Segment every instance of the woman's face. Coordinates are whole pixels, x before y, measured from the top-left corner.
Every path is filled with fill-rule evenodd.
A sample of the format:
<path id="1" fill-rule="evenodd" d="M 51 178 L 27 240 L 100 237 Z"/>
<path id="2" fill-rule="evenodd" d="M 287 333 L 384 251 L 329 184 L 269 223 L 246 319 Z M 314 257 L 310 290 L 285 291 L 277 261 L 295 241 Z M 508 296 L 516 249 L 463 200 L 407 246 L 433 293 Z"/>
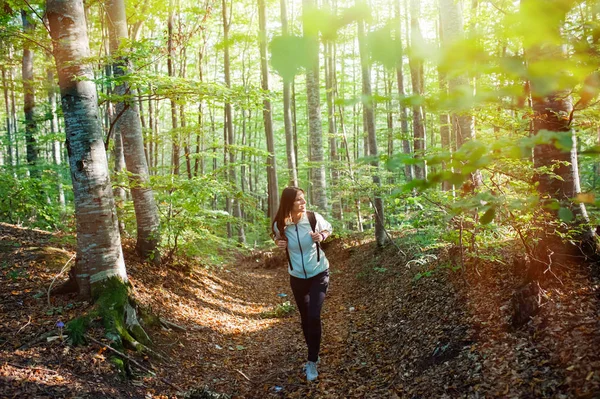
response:
<path id="1" fill-rule="evenodd" d="M 293 213 L 297 213 L 304 212 L 306 209 L 306 202 L 304 197 L 304 193 L 300 191 L 298 191 L 293 205 L 292 212 Z"/>

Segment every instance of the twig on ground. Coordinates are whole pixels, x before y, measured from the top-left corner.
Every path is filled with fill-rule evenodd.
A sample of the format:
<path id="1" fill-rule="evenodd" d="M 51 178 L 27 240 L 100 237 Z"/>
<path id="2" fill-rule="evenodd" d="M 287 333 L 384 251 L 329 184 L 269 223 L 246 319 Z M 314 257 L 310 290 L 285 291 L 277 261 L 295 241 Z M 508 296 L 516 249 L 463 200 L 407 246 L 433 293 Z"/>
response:
<path id="1" fill-rule="evenodd" d="M 29 318 L 27 323 L 18 330 L 15 334 L 16 335 L 17 335 L 25 328 L 29 325 L 31 324 L 31 316 L 28 316 L 28 318 Z"/>
<path id="2" fill-rule="evenodd" d="M 159 318 L 160 322 L 167 328 L 178 330 L 184 332 L 188 330 L 185 327 L 181 326 L 162 318 Z"/>
<path id="3" fill-rule="evenodd" d="M 153 376 L 158 378 L 164 383 L 170 386 L 180 392 L 183 392 L 183 389 L 162 377 L 158 377 L 155 372 L 152 371 L 146 367 L 142 365 L 134 359 L 115 349 L 106 344 L 103 343 L 86 334 L 85 337 L 91 341 L 106 348 L 122 357 L 127 359 L 140 368 L 145 371 L 149 373 Z"/>
<path id="4" fill-rule="evenodd" d="M 37 370 L 46 371 L 54 374 L 58 374 L 58 372 L 53 370 L 39 367 L 31 367 L 20 365 L 13 363 L 7 362 L 6 364 L 11 366 L 17 368 L 25 370 Z"/>
<path id="5" fill-rule="evenodd" d="M 252 383 L 252 380 L 248 377 L 241 371 L 238 369 L 235 370 L 240 374 L 248 381 Z"/>
<path id="6" fill-rule="evenodd" d="M 47 298 L 48 306 L 51 306 L 50 299 L 50 295 L 52 287 L 56 279 L 60 276 L 66 271 L 67 267 L 76 255 L 77 254 L 73 254 L 71 257 L 63 267 L 59 273 L 53 279 L 48 289 L 47 294 Z"/>
<path id="7" fill-rule="evenodd" d="M 37 337 L 30 341 L 22 345 L 17 349 L 22 350 L 23 350 L 28 348 L 38 343 L 43 341 L 48 337 L 52 336 L 56 333 L 56 329 L 52 329 L 52 330 L 46 332 Z"/>

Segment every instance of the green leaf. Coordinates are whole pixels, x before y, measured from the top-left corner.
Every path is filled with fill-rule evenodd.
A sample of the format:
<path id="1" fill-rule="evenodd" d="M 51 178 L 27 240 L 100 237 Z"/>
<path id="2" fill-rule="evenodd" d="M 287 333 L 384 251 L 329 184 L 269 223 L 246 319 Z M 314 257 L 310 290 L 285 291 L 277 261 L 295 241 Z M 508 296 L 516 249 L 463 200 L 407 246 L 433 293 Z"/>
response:
<path id="1" fill-rule="evenodd" d="M 557 135 L 557 139 L 555 143 L 556 148 L 557 148 L 564 151 L 571 151 L 571 150 L 573 146 L 573 141 L 572 134 L 569 130 L 569 132 L 562 132 L 558 134 Z"/>
<path id="2" fill-rule="evenodd" d="M 480 222 L 482 225 L 486 225 L 492 222 L 495 216 L 495 207 L 491 207 L 481 216 L 480 221 Z"/>
<path id="3" fill-rule="evenodd" d="M 304 37 L 290 35 L 288 36 L 275 36 L 270 43 L 271 59 L 271 63 L 275 71 L 286 81 L 291 81 L 301 70 L 307 66 L 307 63 L 310 58 L 310 49 L 311 45 L 308 40 Z"/>
<path id="4" fill-rule="evenodd" d="M 574 215 L 572 211 L 571 210 L 567 208 L 561 207 L 558 212 L 558 215 L 561 220 L 568 223 L 569 222 L 570 222 L 574 219 Z"/>

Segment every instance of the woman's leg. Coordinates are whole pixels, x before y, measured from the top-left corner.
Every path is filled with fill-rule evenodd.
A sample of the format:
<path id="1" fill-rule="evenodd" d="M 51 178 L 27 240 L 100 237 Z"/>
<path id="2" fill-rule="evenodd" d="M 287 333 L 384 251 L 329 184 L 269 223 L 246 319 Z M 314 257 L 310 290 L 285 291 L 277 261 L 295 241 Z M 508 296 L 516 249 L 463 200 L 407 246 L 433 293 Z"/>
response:
<path id="1" fill-rule="evenodd" d="M 309 298 L 310 282 L 311 281 L 290 276 L 290 283 L 292 290 L 301 318 L 301 324 L 305 340 L 308 346 L 308 318 Z"/>
<path id="2" fill-rule="evenodd" d="M 307 328 L 305 329 L 305 333 L 308 349 L 308 361 L 317 362 L 320 348 L 322 328 L 321 317 L 320 317 L 322 308 L 328 287 L 329 283 L 329 271 L 326 271 L 310 279 L 311 281 L 308 295 L 309 297 L 306 320 Z"/>

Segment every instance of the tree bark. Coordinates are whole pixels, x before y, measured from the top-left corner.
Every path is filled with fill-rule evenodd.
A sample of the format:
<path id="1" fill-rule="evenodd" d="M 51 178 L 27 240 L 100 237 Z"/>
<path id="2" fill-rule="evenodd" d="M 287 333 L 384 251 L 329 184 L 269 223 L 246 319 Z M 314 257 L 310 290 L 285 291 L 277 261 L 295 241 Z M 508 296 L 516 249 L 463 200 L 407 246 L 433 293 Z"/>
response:
<path id="1" fill-rule="evenodd" d="M 384 246 L 386 242 L 386 235 L 384 227 L 384 215 L 383 202 L 380 195 L 377 191 L 380 186 L 377 138 L 375 128 L 375 114 L 372 96 L 370 65 L 365 40 L 365 29 L 363 20 L 358 20 L 358 37 L 361 66 L 363 109 L 363 115 L 367 131 L 369 155 L 372 159 L 371 163 L 372 169 L 372 179 L 376 190 L 373 194 L 375 227 L 375 236 L 378 247 Z"/>
<path id="2" fill-rule="evenodd" d="M 273 221 L 279 206 L 279 193 L 275 153 L 271 102 L 266 95 L 263 100 L 263 119 L 268 153 L 267 160 L 268 204 L 268 212 L 269 216 Z M 261 66 L 261 87 L 264 92 L 268 94 L 269 90 L 267 56 L 266 18 L 266 13 L 265 0 L 258 0 L 259 16 L 259 35 Z"/>
<path id="3" fill-rule="evenodd" d="M 26 157 L 29 168 L 30 176 L 35 179 L 40 176 L 37 166 L 38 158 L 38 151 L 35 136 L 37 125 L 34 114 L 35 108 L 35 98 L 34 75 L 33 70 L 34 54 L 31 48 L 30 42 L 24 39 L 23 44 L 22 73 L 24 100 L 25 130 L 26 146 Z M 27 12 L 23 10 L 21 12 L 24 34 L 29 35 L 33 35 L 34 27 L 29 20 Z"/>
<path id="4" fill-rule="evenodd" d="M 230 101 L 226 99 L 225 108 L 225 135 L 227 139 L 226 151 L 229 155 L 229 162 L 230 166 L 228 175 L 232 188 L 237 191 L 237 176 L 235 168 L 236 156 L 233 146 L 235 143 L 233 124 L 232 105 Z M 224 68 L 225 82 L 227 89 L 231 88 L 229 42 L 229 36 L 230 22 L 227 11 L 227 4 L 226 0 L 222 0 L 222 11 L 224 39 Z M 238 226 L 237 231 L 238 241 L 245 244 L 246 240 L 241 211 L 241 207 L 238 199 L 233 197 L 231 205 L 233 209 L 233 215 L 237 220 Z"/>
<path id="5" fill-rule="evenodd" d="M 116 114 L 119 119 L 116 127 L 120 134 L 123 146 L 123 150 L 126 166 L 129 173 L 129 183 L 135 211 L 137 227 L 137 235 L 136 250 L 143 259 L 149 259 L 156 263 L 160 263 L 160 254 L 158 250 L 159 238 L 159 217 L 153 191 L 149 186 L 149 175 L 147 161 L 144 151 L 144 143 L 138 105 L 126 80 L 123 80 L 115 89 L 117 95 L 123 99 L 116 105 Z M 128 38 L 127 23 L 125 12 L 125 5 L 123 0 L 106 0 L 105 4 L 108 15 L 111 53 L 117 60 L 113 67 L 113 76 L 118 79 L 125 77 L 131 68 L 127 57 L 120 55 L 120 44 Z"/>
<path id="6" fill-rule="evenodd" d="M 311 32 L 308 26 L 308 21 L 303 20 L 303 32 L 309 43 L 310 50 L 306 78 L 307 101 L 309 128 L 309 142 L 310 152 L 309 157 L 311 174 L 310 189 L 312 204 L 323 211 L 327 212 L 326 180 L 323 143 L 322 124 L 320 102 L 319 73 L 319 45 L 317 32 Z M 311 8 L 315 6 L 313 0 L 303 0 L 303 13 L 306 14 Z"/>
<path id="7" fill-rule="evenodd" d="M 451 46 L 464 38 L 464 32 L 462 6 L 461 2 L 457 2 L 453 0 L 439 0 L 442 44 L 447 47 Z M 475 120 L 472 114 L 466 110 L 453 109 L 450 116 L 453 132 L 456 142 L 457 149 L 461 147 L 465 142 L 475 139 Z M 450 77 L 448 80 L 448 91 L 453 98 L 459 97 L 452 102 L 460 104 L 460 96 L 468 96 L 473 90 L 469 82 L 469 77 L 465 74 Z M 481 185 L 481 173 L 477 171 L 470 174 L 470 182 L 471 188 Z"/>
<path id="8" fill-rule="evenodd" d="M 50 107 L 51 118 L 50 121 L 50 131 L 53 136 L 59 133 L 56 96 L 56 87 L 54 73 L 50 68 L 47 71 L 48 99 Z M 61 165 L 62 163 L 61 148 L 59 140 L 52 140 L 52 157 L 57 173 L 56 179 L 59 205 L 63 211 L 65 208 L 65 200 L 64 191 L 62 183 Z"/>
<path id="9" fill-rule="evenodd" d="M 92 287 L 114 276 L 126 282 L 127 276 L 121 245 L 114 202 L 102 132 L 98 116 L 97 96 L 91 66 L 86 60 L 90 57 L 89 44 L 82 0 L 47 0 L 47 12 L 54 49 L 54 55 L 57 66 L 65 126 L 67 148 L 72 178 L 76 220 L 77 224 L 77 259 L 74 272 L 79 292 L 86 297 L 91 295 Z"/>
<path id="10" fill-rule="evenodd" d="M 411 22 L 411 55 L 409 58 L 413 95 L 421 96 L 423 93 L 423 60 L 419 57 L 415 55 L 417 49 L 423 42 L 423 38 L 421 34 L 419 23 L 420 6 L 418 0 L 411 0 L 410 18 Z M 421 105 L 415 104 L 413 107 L 413 126 L 414 148 L 415 155 L 419 157 L 423 156 L 426 149 L 426 131 L 425 127 L 423 109 Z M 422 164 L 418 164 L 414 165 L 414 169 L 415 177 L 419 179 L 427 179 L 427 165 L 424 160 Z"/>
<path id="11" fill-rule="evenodd" d="M 4 96 L 6 119 L 6 132 L 7 130 L 6 138 L 7 136 L 6 151 L 7 156 L 6 159 L 6 164 L 11 170 L 14 166 L 13 147 L 13 127 L 11 114 L 10 110 L 9 83 L 7 77 L 6 69 L 3 64 L 1 68 L 2 74 L 3 92 Z"/>
<path id="12" fill-rule="evenodd" d="M 292 117 L 291 90 L 292 82 L 288 81 L 284 78 L 283 85 L 283 114 L 286 144 L 287 161 L 289 180 L 289 185 L 297 187 L 298 183 L 296 149 L 294 143 L 294 127 Z M 288 36 L 288 25 L 286 0 L 280 0 L 280 9 L 282 29 L 282 36 Z"/>
<path id="13" fill-rule="evenodd" d="M 175 98 L 171 97 L 171 110 L 172 132 L 171 136 L 172 138 L 172 171 L 175 176 L 178 176 L 180 172 L 180 160 L 179 135 L 178 131 L 177 106 Z M 174 78 L 175 74 L 173 63 L 175 62 L 175 47 L 173 37 L 174 13 L 174 9 L 173 0 L 169 0 L 169 14 L 167 27 L 168 35 L 168 57 L 167 59 L 168 75 Z"/>

